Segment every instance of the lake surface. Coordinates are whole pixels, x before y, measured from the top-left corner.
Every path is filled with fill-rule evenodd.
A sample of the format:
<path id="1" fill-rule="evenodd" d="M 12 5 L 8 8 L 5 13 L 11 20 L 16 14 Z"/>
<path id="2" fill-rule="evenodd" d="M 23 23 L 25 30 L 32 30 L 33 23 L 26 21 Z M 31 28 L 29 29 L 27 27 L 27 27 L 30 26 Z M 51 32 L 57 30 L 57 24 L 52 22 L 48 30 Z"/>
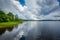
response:
<path id="1" fill-rule="evenodd" d="M 60 21 L 27 21 L 29 22 L 25 22 L 21 24 L 15 25 L 11 28 L 0 28 L 0 40 L 20 40 L 22 38 L 22 34 L 24 36 L 26 40 L 60 40 Z"/>

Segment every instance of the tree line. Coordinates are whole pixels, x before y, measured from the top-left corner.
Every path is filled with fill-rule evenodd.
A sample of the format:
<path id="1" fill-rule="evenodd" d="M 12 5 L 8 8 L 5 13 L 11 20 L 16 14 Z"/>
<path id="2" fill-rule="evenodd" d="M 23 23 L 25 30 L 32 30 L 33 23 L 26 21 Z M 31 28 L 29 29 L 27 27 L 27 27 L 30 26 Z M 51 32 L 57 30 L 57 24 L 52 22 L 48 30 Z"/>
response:
<path id="1" fill-rule="evenodd" d="M 4 12 L 0 10 L 0 22 L 4 22 L 15 21 L 19 21 L 18 15 L 14 15 L 14 14 L 10 12 L 7 14 Z"/>

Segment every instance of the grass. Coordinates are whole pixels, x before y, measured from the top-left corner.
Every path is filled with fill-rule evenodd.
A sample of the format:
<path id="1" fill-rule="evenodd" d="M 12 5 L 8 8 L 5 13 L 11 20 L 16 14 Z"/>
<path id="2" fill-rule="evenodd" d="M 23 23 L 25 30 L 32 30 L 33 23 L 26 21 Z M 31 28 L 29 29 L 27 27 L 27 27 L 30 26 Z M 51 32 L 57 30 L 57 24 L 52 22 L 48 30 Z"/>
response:
<path id="1" fill-rule="evenodd" d="M 20 24 L 24 22 L 3 22 L 1 23 L 0 24 L 0 28 L 12 27 L 14 25 Z"/>

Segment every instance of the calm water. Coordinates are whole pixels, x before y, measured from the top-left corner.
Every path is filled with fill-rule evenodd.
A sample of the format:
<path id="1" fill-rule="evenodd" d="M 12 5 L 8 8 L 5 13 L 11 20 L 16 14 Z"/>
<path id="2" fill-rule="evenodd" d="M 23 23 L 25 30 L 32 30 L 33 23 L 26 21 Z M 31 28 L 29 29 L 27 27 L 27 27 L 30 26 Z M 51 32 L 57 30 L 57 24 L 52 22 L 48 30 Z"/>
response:
<path id="1" fill-rule="evenodd" d="M 5 29 L 1 28 L 0 29 L 0 40 L 20 40 L 20 39 L 22 36 L 23 34 L 26 40 L 60 40 L 60 21 L 28 21 L 30 22 L 26 22 L 22 24 L 16 25 L 15 25 L 11 28 L 3 28 Z"/>

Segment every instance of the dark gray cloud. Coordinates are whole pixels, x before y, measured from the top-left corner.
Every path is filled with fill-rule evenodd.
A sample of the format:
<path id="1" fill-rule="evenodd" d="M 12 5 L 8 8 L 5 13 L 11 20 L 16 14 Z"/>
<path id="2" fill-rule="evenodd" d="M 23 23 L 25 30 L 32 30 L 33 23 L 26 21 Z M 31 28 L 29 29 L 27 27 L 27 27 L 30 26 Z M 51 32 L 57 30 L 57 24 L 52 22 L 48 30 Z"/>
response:
<path id="1" fill-rule="evenodd" d="M 57 0 L 56 1 L 54 0 L 50 1 L 52 0 L 44 0 L 41 2 L 38 0 L 37 3 L 38 5 L 42 7 L 40 10 L 37 11 L 42 14 L 39 15 L 47 15 L 51 13 L 52 12 L 53 12 L 59 8 L 59 6 L 54 4 L 57 4 Z"/>
<path id="2" fill-rule="evenodd" d="M 53 1 L 49 0 L 25 0 L 25 2 L 26 6 L 24 7 L 22 7 L 20 3 L 18 2 L 20 1 L 12 0 L 0 0 L 0 9 L 1 9 L 6 12 L 6 13 L 11 12 L 15 14 L 18 14 L 19 17 L 26 19 L 35 19 L 33 20 L 41 19 L 45 19 L 46 18 L 47 19 L 52 17 L 52 19 L 56 19 L 55 18 L 56 15 L 60 15 L 60 11 L 59 13 L 60 7 L 57 0 L 51 0 Z"/>

